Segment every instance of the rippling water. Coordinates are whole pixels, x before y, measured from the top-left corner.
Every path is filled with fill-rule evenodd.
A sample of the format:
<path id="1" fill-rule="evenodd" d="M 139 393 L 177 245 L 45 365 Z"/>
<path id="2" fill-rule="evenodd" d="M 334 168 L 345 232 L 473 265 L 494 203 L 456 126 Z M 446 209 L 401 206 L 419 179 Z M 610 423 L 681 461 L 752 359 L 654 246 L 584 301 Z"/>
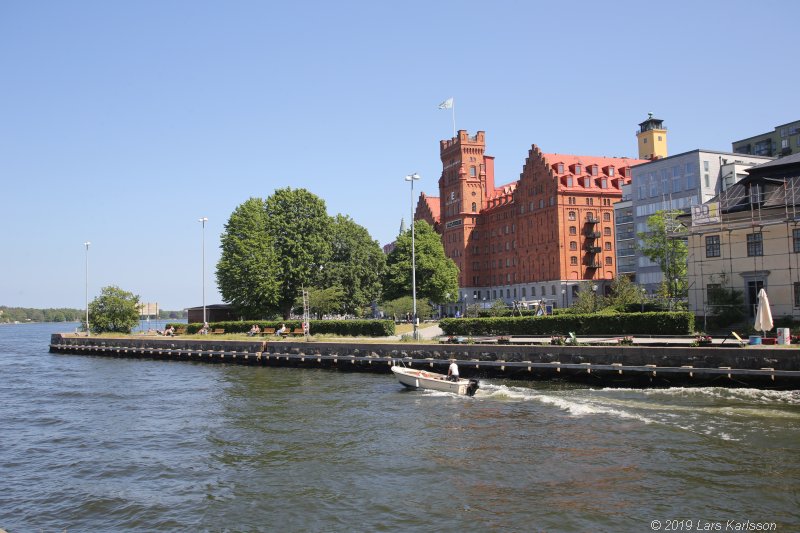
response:
<path id="1" fill-rule="evenodd" d="M 572 385 L 484 380 L 475 398 L 403 390 L 392 376 L 295 369 L 278 369 L 48 354 L 49 333 L 73 330 L 74 324 L 0 325 L 0 375 L 3 391 L 0 407 L 0 527 L 9 531 L 464 531 L 650 531 L 653 519 L 664 532 L 672 520 L 722 522 L 723 532 L 728 520 L 775 523 L 778 531 L 798 531 L 800 523 L 800 391 L 762 391 L 750 389 L 591 389 Z"/>

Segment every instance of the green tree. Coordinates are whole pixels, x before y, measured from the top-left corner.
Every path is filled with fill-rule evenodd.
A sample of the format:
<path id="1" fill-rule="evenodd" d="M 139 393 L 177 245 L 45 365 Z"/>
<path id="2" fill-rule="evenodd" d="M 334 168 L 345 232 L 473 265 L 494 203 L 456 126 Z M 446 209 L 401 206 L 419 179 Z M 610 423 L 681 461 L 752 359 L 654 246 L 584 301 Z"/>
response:
<path id="1" fill-rule="evenodd" d="M 590 282 L 583 281 L 579 283 L 579 287 L 577 295 L 571 307 L 572 312 L 580 314 L 596 312 L 604 308 L 604 304 L 602 296 L 597 296 L 597 291 L 592 289 L 597 286 Z"/>
<path id="2" fill-rule="evenodd" d="M 418 220 L 414 222 L 415 240 L 417 298 L 438 303 L 455 302 L 458 298 L 458 268 L 452 260 L 446 256 L 439 234 L 425 221 Z M 384 291 L 387 298 L 394 299 L 412 294 L 412 238 L 411 231 L 407 231 L 398 236 L 394 250 L 388 255 L 384 283 Z"/>
<path id="3" fill-rule="evenodd" d="M 276 256 L 271 236 L 267 233 L 267 216 L 265 200 L 257 198 L 250 198 L 234 210 L 225 226 L 221 239 L 221 256 L 216 268 L 216 277 L 220 293 L 225 301 L 234 305 L 246 318 L 265 318 L 270 309 L 276 309 L 278 305 L 280 285 Z"/>
<path id="4" fill-rule="evenodd" d="M 380 299 L 381 289 L 381 281 L 385 267 L 385 256 L 378 242 L 373 240 L 365 228 L 357 224 L 348 216 L 338 215 L 332 219 L 330 234 L 331 256 L 320 273 L 320 287 L 338 287 L 342 293 L 340 309 L 348 313 L 359 315 L 363 308 Z"/>
<path id="5" fill-rule="evenodd" d="M 677 236 L 683 226 L 676 220 L 681 211 L 658 211 L 647 219 L 648 231 L 638 233 L 638 237 L 642 243 L 639 248 L 645 256 L 658 264 L 664 276 L 663 288 L 667 298 L 672 299 L 685 297 L 687 288 L 687 259 L 688 253 L 686 239 Z"/>
<path id="6" fill-rule="evenodd" d="M 111 332 L 128 333 L 139 323 L 139 296 L 115 286 L 103 287 L 100 295 L 89 303 L 89 316 L 91 331 L 95 333 Z M 82 324 L 86 329 L 85 318 Z"/>
<path id="7" fill-rule="evenodd" d="M 640 286 L 634 283 L 626 276 L 619 276 L 613 280 L 611 287 L 611 294 L 605 299 L 604 306 L 609 306 L 620 312 L 624 312 L 636 305 L 642 305 L 646 299 Z"/>
<path id="8" fill-rule="evenodd" d="M 413 301 L 411 296 L 403 296 L 396 299 L 384 302 L 381 306 L 387 318 L 392 318 L 397 321 L 403 321 L 407 315 L 411 315 L 413 311 Z M 417 311 L 418 317 L 422 320 L 427 319 L 433 316 L 435 308 L 426 301 L 421 301 L 417 300 Z"/>
<path id="9" fill-rule="evenodd" d="M 308 295 L 310 313 L 320 319 L 327 314 L 332 314 L 340 312 L 344 310 L 345 292 L 341 287 L 335 286 L 324 289 L 311 288 L 307 289 Z M 302 308 L 302 296 L 295 301 L 295 307 Z"/>
<path id="10" fill-rule="evenodd" d="M 267 233 L 272 240 L 278 269 L 277 280 L 279 284 L 277 307 L 284 319 L 288 319 L 294 304 L 303 287 L 312 287 L 320 281 L 320 267 L 327 263 L 331 254 L 330 232 L 331 220 L 327 213 L 324 201 L 305 189 L 296 189 L 286 188 L 277 190 L 266 201 Z"/>

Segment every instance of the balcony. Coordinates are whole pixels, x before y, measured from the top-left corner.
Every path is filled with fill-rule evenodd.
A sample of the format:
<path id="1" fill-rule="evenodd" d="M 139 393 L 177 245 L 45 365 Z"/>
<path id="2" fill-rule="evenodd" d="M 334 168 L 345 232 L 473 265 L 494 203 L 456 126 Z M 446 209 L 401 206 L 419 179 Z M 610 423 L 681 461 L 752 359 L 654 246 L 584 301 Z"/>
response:
<path id="1" fill-rule="evenodd" d="M 615 219 L 617 224 L 629 223 L 633 222 L 634 218 L 632 215 L 621 215 L 623 216 L 619 216 Z"/>
<path id="2" fill-rule="evenodd" d="M 601 252 L 601 247 L 597 246 L 591 246 L 587 247 L 588 252 L 592 254 L 596 254 Z"/>
<path id="3" fill-rule="evenodd" d="M 584 263 L 588 269 L 597 269 L 601 268 L 601 263 L 593 260 L 588 260 Z"/>
<path id="4" fill-rule="evenodd" d="M 599 219 L 590 214 L 591 215 L 587 215 L 586 219 L 586 223 L 589 224 L 597 224 L 601 221 Z"/>
<path id="5" fill-rule="evenodd" d="M 597 231 L 587 231 L 585 236 L 589 239 L 597 239 L 601 237 L 601 232 Z"/>

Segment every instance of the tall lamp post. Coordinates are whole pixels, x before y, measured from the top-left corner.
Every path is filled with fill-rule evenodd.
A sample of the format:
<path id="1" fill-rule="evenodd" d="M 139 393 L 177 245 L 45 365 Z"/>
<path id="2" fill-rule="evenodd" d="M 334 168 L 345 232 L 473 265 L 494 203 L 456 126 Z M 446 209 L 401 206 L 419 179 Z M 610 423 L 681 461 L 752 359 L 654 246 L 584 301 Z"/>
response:
<path id="1" fill-rule="evenodd" d="M 411 184 L 410 191 L 411 222 L 412 236 L 412 280 L 413 322 L 413 332 L 412 336 L 416 341 L 418 338 L 418 321 L 417 316 L 416 293 L 415 259 L 415 240 L 414 217 L 414 181 L 420 180 L 420 176 L 416 172 L 403 178 Z"/>
<path id="2" fill-rule="evenodd" d="M 85 301 L 86 317 L 85 315 L 86 323 L 86 335 L 89 336 L 90 329 L 89 324 L 89 318 L 88 295 L 88 252 L 91 242 L 87 241 L 83 243 L 85 247 Z"/>
<path id="3" fill-rule="evenodd" d="M 203 317 L 203 326 L 204 328 L 207 321 L 206 318 L 205 290 L 205 261 L 204 257 L 205 239 L 205 224 L 208 220 L 208 217 L 202 217 L 197 220 L 202 223 L 202 295 Z"/>

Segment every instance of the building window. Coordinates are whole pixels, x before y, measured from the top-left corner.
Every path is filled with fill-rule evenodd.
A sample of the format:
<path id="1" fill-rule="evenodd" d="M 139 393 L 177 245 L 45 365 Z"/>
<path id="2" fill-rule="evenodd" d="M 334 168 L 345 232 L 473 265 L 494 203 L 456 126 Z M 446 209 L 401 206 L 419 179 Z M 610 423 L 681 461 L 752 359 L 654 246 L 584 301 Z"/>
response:
<path id="1" fill-rule="evenodd" d="M 569 245 L 569 249 L 572 251 L 576 251 L 577 249 L 577 242 L 575 241 L 570 241 Z"/>
<path id="2" fill-rule="evenodd" d="M 598 172 L 598 166 L 596 165 L 592 165 L 590 168 L 590 172 L 592 176 L 597 176 Z"/>
<path id="3" fill-rule="evenodd" d="M 578 260 L 576 256 L 571 256 L 570 259 L 570 265 L 575 266 L 577 266 L 578 262 Z"/>
<path id="4" fill-rule="evenodd" d="M 476 177 L 476 167 L 474 166 L 470 166 L 470 176 L 472 177 Z"/>
<path id="5" fill-rule="evenodd" d="M 612 258 L 610 257 L 606 257 L 605 260 L 605 264 L 608 266 L 612 265 Z"/>
<path id="6" fill-rule="evenodd" d="M 572 187 L 573 183 L 573 180 L 571 176 L 567 176 L 565 182 L 567 187 Z"/>
<path id="7" fill-rule="evenodd" d="M 800 229 L 794 229 L 793 232 L 793 251 L 796 253 L 800 253 Z"/>
<path id="8" fill-rule="evenodd" d="M 648 139 L 646 138 L 648 137 L 644 137 L 643 140 L 643 144 L 647 144 Z"/>
<path id="9" fill-rule="evenodd" d="M 703 161 L 704 171 L 708 172 L 709 170 L 709 162 L 707 161 Z"/>
<path id="10" fill-rule="evenodd" d="M 604 244 L 604 248 L 606 251 L 610 251 L 611 249 L 611 243 L 609 242 L 605 242 Z"/>
<path id="11" fill-rule="evenodd" d="M 612 177 L 615 175 L 615 168 L 613 167 L 609 167 L 608 170 L 608 175 Z"/>
<path id="12" fill-rule="evenodd" d="M 800 307 L 800 282 L 795 282 L 794 285 L 794 307 Z"/>
<path id="13" fill-rule="evenodd" d="M 556 165 L 556 172 L 560 173 L 558 174 L 563 174 L 564 172 L 564 163 L 558 163 L 560 164 Z"/>
<path id="14" fill-rule="evenodd" d="M 569 229 L 569 235 L 577 235 L 576 227 L 574 226 L 570 226 Z"/>
<path id="15" fill-rule="evenodd" d="M 477 206 L 476 202 L 472 202 L 472 212 L 477 212 Z"/>
<path id="16" fill-rule="evenodd" d="M 575 167 L 575 174 L 581 174 L 581 166 L 580 164 L 576 164 Z"/>
<path id="17" fill-rule="evenodd" d="M 720 235 L 713 235 L 705 237 L 706 252 L 706 257 L 721 257 L 720 239 Z"/>
<path id="18" fill-rule="evenodd" d="M 747 234 L 747 256 L 751 257 L 754 256 L 763 256 L 763 242 L 762 233 L 758 232 L 758 233 Z"/>
<path id="19" fill-rule="evenodd" d="M 608 181 L 605 177 L 600 180 L 601 184 L 601 188 L 604 189 L 608 188 Z"/>
<path id="20" fill-rule="evenodd" d="M 610 236 L 611 234 L 611 229 L 607 227 L 605 228 L 604 229 L 604 236 Z"/>
<path id="21" fill-rule="evenodd" d="M 606 212 L 604 213 L 603 214 L 603 221 L 608 222 L 610 222 L 611 218 L 610 213 Z"/>
<path id="22" fill-rule="evenodd" d="M 576 220 L 576 212 L 574 211 L 569 211 L 568 214 L 568 219 L 572 221 Z"/>

